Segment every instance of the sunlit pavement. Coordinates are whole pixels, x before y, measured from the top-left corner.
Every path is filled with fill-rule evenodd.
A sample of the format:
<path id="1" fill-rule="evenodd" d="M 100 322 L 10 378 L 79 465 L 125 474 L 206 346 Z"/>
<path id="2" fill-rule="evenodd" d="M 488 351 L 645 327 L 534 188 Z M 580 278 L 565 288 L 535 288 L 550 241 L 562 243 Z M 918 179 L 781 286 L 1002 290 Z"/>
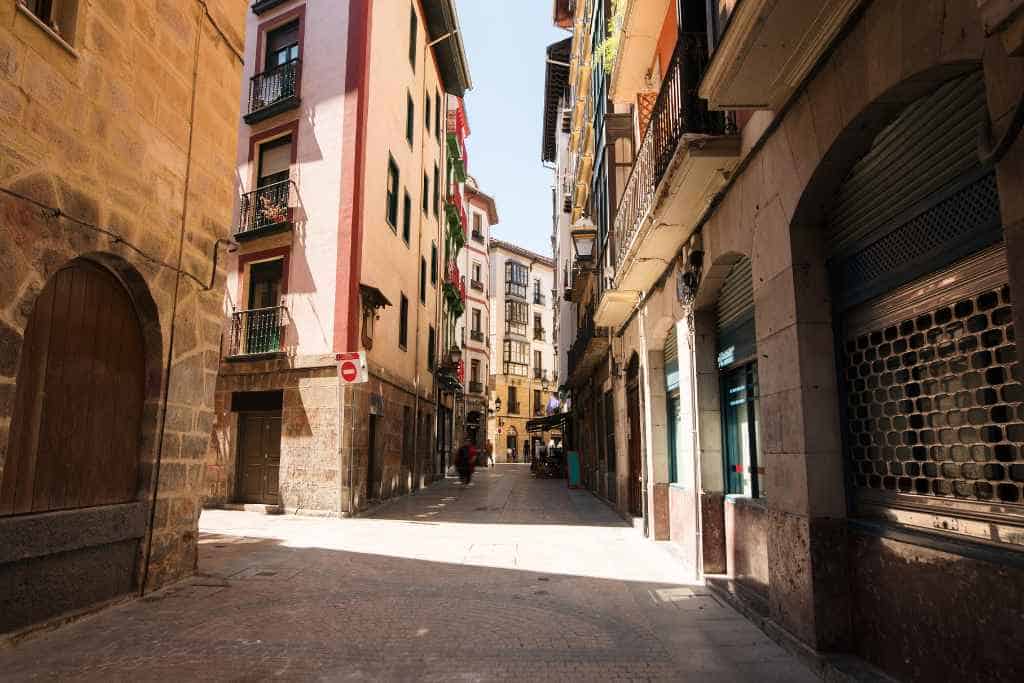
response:
<path id="1" fill-rule="evenodd" d="M 200 577 L 0 651 L 1 679 L 180 680 L 529 680 L 805 681 L 815 677 L 747 621 L 699 587 L 685 585 L 676 561 L 660 546 L 646 540 L 588 492 L 566 490 L 565 481 L 533 479 L 525 465 L 503 465 L 478 473 L 469 489 L 449 480 L 381 508 L 372 517 L 343 520 L 205 510 L 201 520 Z"/>

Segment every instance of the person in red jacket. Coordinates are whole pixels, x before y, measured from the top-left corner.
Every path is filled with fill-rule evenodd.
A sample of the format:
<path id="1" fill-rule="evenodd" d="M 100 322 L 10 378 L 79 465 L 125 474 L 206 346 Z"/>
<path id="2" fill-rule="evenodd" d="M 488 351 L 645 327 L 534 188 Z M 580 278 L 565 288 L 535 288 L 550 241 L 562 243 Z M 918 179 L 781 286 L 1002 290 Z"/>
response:
<path id="1" fill-rule="evenodd" d="M 476 449 L 471 438 L 468 435 L 464 440 L 463 444 L 458 451 L 454 462 L 459 473 L 461 482 L 465 485 L 470 485 L 473 472 L 476 462 L 477 454 Z"/>

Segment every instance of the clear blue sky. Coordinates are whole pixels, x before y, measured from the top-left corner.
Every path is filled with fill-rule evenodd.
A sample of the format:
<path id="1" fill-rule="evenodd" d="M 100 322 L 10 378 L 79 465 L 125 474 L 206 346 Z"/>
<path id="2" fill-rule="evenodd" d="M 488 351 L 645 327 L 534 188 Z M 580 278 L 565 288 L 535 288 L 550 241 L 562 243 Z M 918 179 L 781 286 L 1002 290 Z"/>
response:
<path id="1" fill-rule="evenodd" d="M 468 141 L 469 171 L 479 182 L 482 190 L 496 199 L 500 223 L 491 234 L 542 254 L 550 256 L 552 174 L 541 163 L 542 118 L 546 49 L 549 44 L 567 37 L 567 33 L 552 26 L 552 0 L 456 0 L 474 88 L 466 95 L 466 106 L 472 134 Z"/>

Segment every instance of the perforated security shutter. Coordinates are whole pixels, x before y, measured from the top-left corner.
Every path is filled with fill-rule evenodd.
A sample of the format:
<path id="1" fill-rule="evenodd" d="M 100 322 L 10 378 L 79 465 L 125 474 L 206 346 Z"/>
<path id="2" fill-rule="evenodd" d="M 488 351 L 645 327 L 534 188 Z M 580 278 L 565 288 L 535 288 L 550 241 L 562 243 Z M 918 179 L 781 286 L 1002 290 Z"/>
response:
<path id="1" fill-rule="evenodd" d="M 756 338 L 754 324 L 754 308 L 752 278 L 752 264 L 750 259 L 744 258 L 734 265 L 720 292 L 717 310 L 718 366 L 723 368 L 753 356 L 756 349 Z"/>
<path id="2" fill-rule="evenodd" d="M 671 391 L 678 388 L 679 384 L 679 374 L 678 351 L 677 334 L 676 327 L 674 324 L 670 329 L 665 342 L 664 351 L 664 363 L 667 391 Z"/>
<path id="3" fill-rule="evenodd" d="M 986 115 L 984 82 L 979 71 L 950 81 L 908 107 L 877 136 L 867 154 L 856 163 L 838 191 L 829 219 L 828 239 L 831 272 L 838 306 L 845 309 L 953 262 L 999 239 L 999 206 L 994 174 L 980 165 L 977 152 L 978 130 Z"/>

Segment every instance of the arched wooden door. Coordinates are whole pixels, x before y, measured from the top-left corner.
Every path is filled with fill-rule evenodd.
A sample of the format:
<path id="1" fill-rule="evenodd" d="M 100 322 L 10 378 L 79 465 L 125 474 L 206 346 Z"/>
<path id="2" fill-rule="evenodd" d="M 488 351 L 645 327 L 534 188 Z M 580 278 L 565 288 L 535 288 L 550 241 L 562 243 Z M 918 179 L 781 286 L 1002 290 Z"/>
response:
<path id="1" fill-rule="evenodd" d="M 98 506 L 135 501 L 138 493 L 140 435 L 144 401 L 145 377 L 144 343 L 141 325 L 127 291 L 109 270 L 81 259 L 56 272 L 38 298 L 25 333 L 16 386 L 16 394 L 0 494 L 0 516 Z"/>

